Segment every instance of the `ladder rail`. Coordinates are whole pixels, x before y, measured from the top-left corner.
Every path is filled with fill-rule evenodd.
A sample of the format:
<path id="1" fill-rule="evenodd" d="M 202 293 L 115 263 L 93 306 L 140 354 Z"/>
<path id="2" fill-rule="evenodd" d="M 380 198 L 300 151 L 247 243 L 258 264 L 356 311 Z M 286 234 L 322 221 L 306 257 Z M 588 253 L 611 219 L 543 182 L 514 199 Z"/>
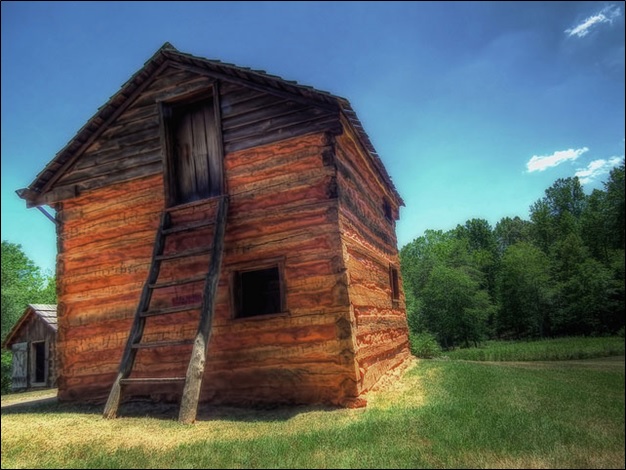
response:
<path id="1" fill-rule="evenodd" d="M 216 293 L 220 275 L 225 235 L 225 231 L 229 202 L 229 198 L 225 195 L 219 202 L 216 220 L 216 224 L 210 264 L 204 289 L 200 320 L 187 371 L 179 413 L 179 422 L 189 424 L 195 421 L 208 348 L 216 301 Z"/>
<path id="2" fill-rule="evenodd" d="M 162 215 L 154 244 L 150 269 L 147 280 L 144 284 L 129 336 L 128 336 L 125 348 L 123 352 L 117 375 L 112 386 L 103 414 L 105 418 L 112 418 L 116 417 L 121 397 L 121 381 L 128 377 L 132 369 L 137 352 L 133 345 L 139 342 L 142 338 L 145 325 L 145 318 L 141 315 L 149 306 L 153 291 L 150 287 L 158 278 L 161 261 L 156 258 L 162 254 L 165 246 L 165 238 L 164 229 L 169 225 L 171 218 L 170 214 L 166 212 Z"/>
<path id="3" fill-rule="evenodd" d="M 115 418 L 121 401 L 122 386 L 134 383 L 184 383 L 180 409 L 179 420 L 184 423 L 191 423 L 195 421 L 208 345 L 210 340 L 217 288 L 220 277 L 229 200 L 228 195 L 222 195 L 219 199 L 214 222 L 209 223 L 205 221 L 184 225 L 179 229 L 170 226 L 171 221 L 170 210 L 164 210 L 155 240 L 149 274 L 144 284 L 129 336 L 122 357 L 117 375 L 110 392 L 103 414 L 104 418 Z M 171 346 L 175 344 L 193 344 L 186 377 L 129 378 L 133 368 L 137 351 L 142 349 Z M 174 313 L 186 310 L 200 310 L 200 319 L 195 339 L 141 343 L 146 320 L 150 316 Z M 191 281 L 196 282 L 204 280 L 202 303 L 193 305 L 152 310 L 149 307 L 154 289 Z M 210 261 L 206 275 L 183 280 L 170 281 L 158 283 L 161 261 L 187 256 L 194 256 L 210 252 Z M 180 256 L 164 254 L 166 236 L 214 224 L 213 241 L 210 247 L 204 250 L 196 249 L 188 250 Z"/>

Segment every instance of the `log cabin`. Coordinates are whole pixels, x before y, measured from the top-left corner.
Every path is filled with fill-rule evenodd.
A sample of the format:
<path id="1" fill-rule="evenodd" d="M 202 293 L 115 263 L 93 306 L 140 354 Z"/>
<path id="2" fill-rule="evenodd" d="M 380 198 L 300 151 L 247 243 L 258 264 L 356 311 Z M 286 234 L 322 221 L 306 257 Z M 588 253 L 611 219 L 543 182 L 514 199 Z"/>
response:
<path id="1" fill-rule="evenodd" d="M 332 404 L 342 406 L 366 406 L 366 393 L 387 373 L 402 365 L 410 355 L 404 296 L 400 273 L 395 226 L 403 201 L 347 99 L 265 73 L 184 53 L 165 43 L 94 115 L 36 177 L 29 187 L 16 191 L 29 207 L 54 207 L 57 239 L 59 401 L 107 402 L 105 415 L 114 416 L 119 402 L 141 397 L 159 401 L 183 401 L 219 404 Z"/>
<path id="2" fill-rule="evenodd" d="M 56 363 L 57 313 L 57 306 L 45 304 L 29 304 L 23 313 L 2 343 L 2 348 L 12 351 L 12 364 L 11 391 L 21 391 L 55 387 L 57 371 Z"/>

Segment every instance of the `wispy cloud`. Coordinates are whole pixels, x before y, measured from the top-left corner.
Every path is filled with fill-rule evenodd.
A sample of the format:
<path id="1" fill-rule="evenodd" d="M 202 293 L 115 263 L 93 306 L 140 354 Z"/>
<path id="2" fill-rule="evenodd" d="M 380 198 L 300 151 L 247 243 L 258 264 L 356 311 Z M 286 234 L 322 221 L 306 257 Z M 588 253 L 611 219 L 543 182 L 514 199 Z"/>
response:
<path id="1" fill-rule="evenodd" d="M 590 149 L 586 147 L 578 149 L 571 149 L 554 152 L 552 155 L 542 156 L 533 155 L 526 165 L 529 172 L 543 171 L 550 167 L 554 167 L 564 162 L 575 160 Z"/>
<path id="2" fill-rule="evenodd" d="M 581 168 L 576 171 L 575 176 L 579 177 L 581 184 L 586 184 L 599 177 L 610 172 L 612 168 L 620 164 L 624 156 L 615 156 L 607 160 L 605 159 L 601 159 L 595 160 L 589 163 L 586 168 Z"/>
<path id="3" fill-rule="evenodd" d="M 564 31 L 569 37 L 574 36 L 581 38 L 589 34 L 590 30 L 597 25 L 604 23 L 612 23 L 613 19 L 621 16 L 621 8 L 615 4 L 604 8 L 596 14 L 589 17 L 582 21 L 581 23 L 574 27 Z"/>

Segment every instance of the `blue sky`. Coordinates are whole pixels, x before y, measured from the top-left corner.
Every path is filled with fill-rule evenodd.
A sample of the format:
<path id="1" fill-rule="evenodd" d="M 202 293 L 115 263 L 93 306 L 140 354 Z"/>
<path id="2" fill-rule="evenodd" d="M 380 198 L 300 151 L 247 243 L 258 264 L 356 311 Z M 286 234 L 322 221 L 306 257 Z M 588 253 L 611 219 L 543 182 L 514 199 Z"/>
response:
<path id="1" fill-rule="evenodd" d="M 109 97 L 167 40 L 183 52 L 263 70 L 349 99 L 405 201 L 397 228 L 400 248 L 429 229 L 449 230 L 471 218 L 485 218 L 493 227 L 504 216 L 528 218 L 528 209 L 557 178 L 580 176 L 587 192 L 602 187 L 610 169 L 624 157 L 624 2 L 115 2 L 21 2 L 1 1 L 1 239 L 21 244 L 25 253 L 46 272 L 55 269 L 56 237 L 53 224 L 36 209 L 28 209 L 14 191 L 27 186 Z"/>

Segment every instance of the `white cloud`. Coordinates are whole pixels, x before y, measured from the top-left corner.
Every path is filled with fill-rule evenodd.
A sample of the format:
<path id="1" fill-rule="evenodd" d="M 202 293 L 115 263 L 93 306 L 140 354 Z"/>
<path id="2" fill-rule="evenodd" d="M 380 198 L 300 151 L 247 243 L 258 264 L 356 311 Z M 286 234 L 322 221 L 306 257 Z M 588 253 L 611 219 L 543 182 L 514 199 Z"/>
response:
<path id="1" fill-rule="evenodd" d="M 600 176 L 609 173 L 612 168 L 620 164 L 624 156 L 615 156 L 607 160 L 603 159 L 594 160 L 588 164 L 586 168 L 581 168 L 576 171 L 575 176 L 579 177 L 581 184 L 586 184 Z"/>
<path id="2" fill-rule="evenodd" d="M 568 29 L 564 31 L 569 37 L 576 36 L 581 38 L 586 36 L 589 33 L 590 29 L 596 25 L 604 23 L 612 23 L 613 19 L 621 16 L 621 10 L 619 6 L 614 5 L 612 6 L 608 6 L 604 8 L 598 13 L 587 18 L 584 21 L 573 28 Z"/>
<path id="3" fill-rule="evenodd" d="M 534 155 L 526 164 L 528 172 L 543 171 L 548 168 L 556 166 L 566 161 L 575 160 L 590 149 L 586 147 L 578 149 L 571 149 L 554 152 L 552 155 L 542 156 Z"/>

